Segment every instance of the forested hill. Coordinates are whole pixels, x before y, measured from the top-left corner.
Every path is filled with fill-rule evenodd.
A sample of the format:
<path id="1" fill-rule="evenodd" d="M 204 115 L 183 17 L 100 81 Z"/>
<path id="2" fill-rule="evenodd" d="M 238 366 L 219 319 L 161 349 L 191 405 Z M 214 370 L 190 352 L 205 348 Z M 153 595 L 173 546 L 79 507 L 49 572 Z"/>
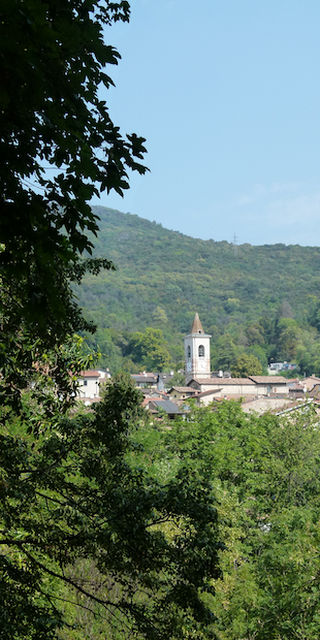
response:
<path id="1" fill-rule="evenodd" d="M 300 362 L 302 368 L 314 367 L 319 344 L 320 312 L 319 290 L 320 286 L 320 249 L 316 247 L 287 246 L 282 244 L 257 246 L 246 244 L 235 246 L 231 243 L 200 240 L 163 228 L 160 224 L 102 207 L 94 207 L 94 211 L 100 218 L 100 235 L 95 241 L 95 255 L 112 260 L 117 268 L 116 272 L 106 272 L 96 277 L 87 276 L 77 295 L 88 316 L 98 324 L 98 330 L 95 339 L 105 355 L 103 362 L 115 370 L 123 367 L 125 357 L 129 370 L 142 364 L 144 351 L 137 352 L 137 337 L 131 337 L 136 332 L 144 333 L 148 327 L 162 330 L 173 362 L 183 359 L 182 338 L 190 329 L 194 313 L 198 311 L 205 331 L 212 334 L 213 366 L 231 366 L 232 360 L 242 352 L 251 353 L 265 366 L 267 359 L 300 359 L 308 341 L 308 350 L 313 358 L 312 362 Z"/>

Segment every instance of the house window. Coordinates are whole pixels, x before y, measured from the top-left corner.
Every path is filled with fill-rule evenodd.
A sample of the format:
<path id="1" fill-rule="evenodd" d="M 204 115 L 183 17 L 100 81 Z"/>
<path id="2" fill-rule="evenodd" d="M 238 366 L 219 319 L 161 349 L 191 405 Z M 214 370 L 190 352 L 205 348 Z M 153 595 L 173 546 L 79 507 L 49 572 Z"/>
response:
<path id="1" fill-rule="evenodd" d="M 204 357 L 205 355 L 205 349 L 203 345 L 200 345 L 198 351 L 199 358 L 200 357 Z"/>
<path id="2" fill-rule="evenodd" d="M 190 358 L 191 356 L 191 348 L 192 347 L 188 346 L 187 351 L 187 357 Z"/>
<path id="3" fill-rule="evenodd" d="M 87 380 L 84 380 L 83 382 L 84 386 L 87 386 Z"/>

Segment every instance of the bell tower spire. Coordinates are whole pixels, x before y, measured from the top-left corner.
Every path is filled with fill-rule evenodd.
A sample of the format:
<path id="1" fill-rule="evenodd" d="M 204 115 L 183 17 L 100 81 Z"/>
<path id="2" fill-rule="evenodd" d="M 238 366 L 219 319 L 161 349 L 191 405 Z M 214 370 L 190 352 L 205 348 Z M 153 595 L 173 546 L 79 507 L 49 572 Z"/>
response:
<path id="1" fill-rule="evenodd" d="M 192 324 L 191 333 L 186 336 L 184 340 L 185 346 L 185 368 L 186 380 L 187 382 L 193 378 L 205 378 L 210 377 L 210 341 L 211 335 L 204 333 L 198 313 L 196 313 Z"/>
<path id="2" fill-rule="evenodd" d="M 204 334 L 204 333 L 200 319 L 198 313 L 196 313 L 194 317 L 194 318 L 191 330 L 191 334 L 200 334 L 198 333 Z"/>

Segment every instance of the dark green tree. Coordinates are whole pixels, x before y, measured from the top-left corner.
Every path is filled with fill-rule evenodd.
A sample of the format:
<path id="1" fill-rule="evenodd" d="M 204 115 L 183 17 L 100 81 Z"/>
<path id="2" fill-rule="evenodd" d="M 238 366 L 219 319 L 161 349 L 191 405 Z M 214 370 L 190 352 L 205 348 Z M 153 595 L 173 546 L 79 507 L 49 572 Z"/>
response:
<path id="1" fill-rule="evenodd" d="M 103 27 L 117 20 L 129 21 L 129 3 L 93 0 L 3 1 L 0 10 L 0 63 L 1 83 L 0 106 L 0 156 L 1 160 L 0 183 L 0 242 L 4 244 L 1 256 L 1 272 L 8 282 L 13 278 L 18 291 L 11 293 L 23 298 L 23 312 L 47 327 L 50 314 L 63 319 L 68 315 L 66 295 L 61 295 L 61 267 L 76 263 L 85 250 L 91 252 L 92 244 L 87 232 L 97 233 L 98 222 L 89 205 L 90 198 L 101 191 L 114 189 L 121 194 L 128 186 L 128 168 L 144 174 L 146 168 L 140 161 L 144 154 L 143 139 L 131 134 L 124 140 L 110 118 L 106 104 L 99 96 L 99 85 L 109 88 L 113 83 L 105 68 L 118 62 L 120 56 L 113 47 L 103 42 Z"/>
<path id="2" fill-rule="evenodd" d="M 162 330 L 149 327 L 143 332 L 136 332 L 131 336 L 127 350 L 127 352 L 135 363 L 136 363 L 141 367 L 150 371 L 163 371 L 170 365 L 171 359 L 167 346 L 167 342 L 164 338 Z"/>
<path id="3" fill-rule="evenodd" d="M 301 375 L 310 375 L 314 374 L 319 377 L 320 373 L 320 345 L 318 332 L 304 331 L 302 333 L 302 337 L 297 346 L 296 361 L 299 366 L 299 371 Z"/>
<path id="4" fill-rule="evenodd" d="M 113 265 L 106 259 L 81 259 L 85 252 L 92 253 L 92 235 L 98 231 L 98 221 L 88 205 L 93 193 L 114 189 L 121 194 L 128 186 L 128 169 L 145 173 L 143 139 L 131 134 L 124 140 L 111 120 L 105 102 L 99 98 L 99 85 L 110 86 L 113 82 L 105 70 L 106 65 L 117 63 L 120 55 L 103 41 L 103 28 L 116 20 L 129 20 L 129 3 L 94 0 L 3 0 L 0 9 L 0 285 L 0 548 L 0 640 L 42 640 L 55 637 L 66 620 L 73 634 L 72 602 L 107 617 L 108 633 L 124 637 L 126 628 L 139 637 L 157 638 L 182 637 L 190 632 L 200 638 L 199 624 L 205 624 L 209 615 L 200 592 L 210 589 L 210 578 L 217 573 L 215 518 L 211 488 L 182 472 L 176 482 L 163 486 L 151 480 L 128 455 L 132 445 L 131 429 L 140 422 L 136 391 L 123 379 L 108 388 L 105 400 L 93 414 L 74 414 L 78 373 L 91 364 L 92 356 L 81 355 L 81 339 L 74 333 L 92 326 L 84 320 L 72 293 L 71 284 L 80 281 L 87 270 L 94 274 Z M 76 568 L 87 560 L 107 584 L 117 585 L 98 597 L 89 575 L 77 577 Z M 166 522 L 174 533 L 169 537 L 161 526 Z M 66 600 L 70 600 L 71 613 L 64 610 Z"/>
<path id="5" fill-rule="evenodd" d="M 279 320 L 277 327 L 278 339 L 278 349 L 279 357 L 288 361 L 294 360 L 295 358 L 297 349 L 299 334 L 300 331 L 296 321 L 291 318 L 284 318 L 284 317 Z"/>
<path id="6" fill-rule="evenodd" d="M 237 378 L 245 378 L 249 376 L 260 375 L 262 374 L 262 366 L 259 360 L 253 355 L 243 354 L 237 358 L 231 370 L 232 377 Z"/>
<path id="7" fill-rule="evenodd" d="M 258 323 L 251 323 L 246 329 L 245 334 L 248 340 L 248 342 L 249 346 L 256 345 L 263 346 L 265 342 L 264 335 L 264 331 L 262 326 Z"/>
<path id="8" fill-rule="evenodd" d="M 242 350 L 242 348 L 235 344 L 230 333 L 225 333 L 227 334 L 222 335 L 217 342 L 213 347 L 212 351 L 213 353 L 212 358 L 212 362 L 213 368 L 220 369 L 229 370 L 235 362 L 237 358 L 240 354 Z"/>
<path id="9" fill-rule="evenodd" d="M 177 478 L 165 485 L 150 477 L 135 460 L 135 430 L 141 414 L 139 393 L 126 378 L 120 378 L 107 385 L 105 397 L 93 414 L 55 419 L 55 426 L 44 417 L 36 439 L 30 433 L 30 417 L 40 418 L 39 407 L 26 401 L 30 414 L 28 421 L 20 418 L 0 440 L 1 462 L 1 583 L 0 638 L 53 638 L 58 627 L 63 626 L 64 601 L 77 602 L 75 594 L 81 594 L 77 605 L 82 606 L 85 597 L 86 606 L 104 625 L 111 637 L 126 637 L 127 629 L 141 637 L 154 638 L 183 637 L 191 628 L 195 638 L 201 637 L 200 627 L 210 622 L 210 615 L 202 596 L 206 592 L 211 593 L 211 579 L 218 576 L 216 517 L 210 486 L 182 468 Z M 73 627 L 74 608 L 66 614 L 66 621 Z M 109 585 L 97 594 L 99 582 Z M 78 562 L 83 566 L 80 573 L 75 570 Z M 90 560 L 92 566 L 89 572 L 84 568 Z"/>
<path id="10" fill-rule="evenodd" d="M 213 408 L 191 408 L 188 422 L 175 422 L 169 434 L 153 444 L 152 455 L 154 468 L 161 475 L 166 465 L 172 479 L 182 467 L 188 467 L 200 477 L 204 475 L 211 481 L 218 499 L 218 523 L 220 538 L 225 546 L 221 559 L 224 579 L 215 581 L 216 596 L 211 601 L 212 611 L 216 614 L 215 630 L 219 639 L 257 638 L 261 640 L 296 639 L 316 640 L 320 632 L 318 605 L 320 589 L 319 530 L 320 504 L 320 475 L 319 471 L 320 435 L 317 416 L 312 406 L 303 406 L 281 418 L 268 414 L 260 417 L 243 413 L 240 402 L 224 401 Z"/>

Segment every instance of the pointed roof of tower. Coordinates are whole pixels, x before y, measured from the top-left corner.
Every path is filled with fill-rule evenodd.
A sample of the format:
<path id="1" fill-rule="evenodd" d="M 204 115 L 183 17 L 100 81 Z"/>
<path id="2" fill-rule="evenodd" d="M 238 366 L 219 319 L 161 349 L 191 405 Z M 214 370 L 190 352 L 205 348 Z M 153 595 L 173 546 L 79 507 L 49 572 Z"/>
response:
<path id="1" fill-rule="evenodd" d="M 203 328 L 197 312 L 194 317 L 194 318 L 191 330 L 191 334 L 195 334 L 204 333 Z"/>

